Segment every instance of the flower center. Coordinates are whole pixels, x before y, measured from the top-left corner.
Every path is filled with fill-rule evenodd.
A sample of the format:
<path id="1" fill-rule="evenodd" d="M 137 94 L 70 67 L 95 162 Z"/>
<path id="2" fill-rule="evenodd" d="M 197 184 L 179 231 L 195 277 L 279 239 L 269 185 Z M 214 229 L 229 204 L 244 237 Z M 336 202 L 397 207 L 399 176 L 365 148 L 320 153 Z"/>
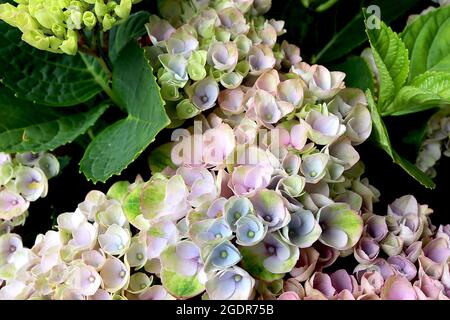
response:
<path id="1" fill-rule="evenodd" d="M 234 215 L 235 219 L 239 219 L 241 216 L 240 212 L 236 212 Z"/>
<path id="2" fill-rule="evenodd" d="M 268 215 L 267 214 L 264 218 L 265 221 L 270 222 L 273 220 L 272 217 L 273 216 Z"/>
<path id="3" fill-rule="evenodd" d="M 228 254 L 227 251 L 224 250 L 220 252 L 220 257 L 224 259 L 227 258 Z"/>
<path id="4" fill-rule="evenodd" d="M 274 254 L 275 252 L 276 251 L 274 246 L 267 246 L 267 250 L 269 254 Z"/>
<path id="5" fill-rule="evenodd" d="M 88 280 L 90 281 L 88 282 L 94 283 L 95 281 L 95 277 L 91 275 Z"/>
<path id="6" fill-rule="evenodd" d="M 311 171 L 310 174 L 311 177 L 316 177 L 317 176 L 317 172 L 315 171 Z"/>
<path id="7" fill-rule="evenodd" d="M 124 278 L 126 275 L 126 271 L 125 270 L 121 270 L 119 274 L 120 278 Z"/>
<path id="8" fill-rule="evenodd" d="M 234 278 L 235 282 L 240 282 L 242 280 L 242 276 L 240 275 L 235 275 Z"/>
<path id="9" fill-rule="evenodd" d="M 218 232 L 215 236 L 215 238 L 219 239 L 222 238 L 222 235 L 219 233 Z"/>
<path id="10" fill-rule="evenodd" d="M 207 103 L 209 99 L 207 95 L 204 95 L 200 97 L 200 98 L 203 103 Z"/>
<path id="11" fill-rule="evenodd" d="M 251 230 L 249 232 L 248 230 L 247 236 L 250 238 L 254 238 L 255 234 L 255 232 Z"/>
<path id="12" fill-rule="evenodd" d="M 142 253 L 138 253 L 136 256 L 138 260 L 143 260 L 144 256 Z"/>
<path id="13" fill-rule="evenodd" d="M 18 200 L 15 199 L 16 200 L 14 200 L 10 203 L 14 206 L 17 206 L 19 204 Z"/>
<path id="14" fill-rule="evenodd" d="M 9 249 L 10 253 L 14 253 L 17 249 L 16 246 L 12 245 L 12 247 L 11 245 Z"/>

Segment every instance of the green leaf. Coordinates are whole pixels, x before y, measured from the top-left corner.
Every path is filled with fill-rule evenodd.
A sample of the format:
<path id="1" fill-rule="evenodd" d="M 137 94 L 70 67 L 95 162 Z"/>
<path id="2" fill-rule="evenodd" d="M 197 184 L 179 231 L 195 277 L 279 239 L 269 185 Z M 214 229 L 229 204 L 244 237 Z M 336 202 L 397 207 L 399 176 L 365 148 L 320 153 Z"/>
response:
<path id="1" fill-rule="evenodd" d="M 122 49 L 132 40 L 134 40 L 146 33 L 145 25 L 149 20 L 150 13 L 146 11 L 140 11 L 133 14 L 124 22 L 120 24 L 115 26 L 111 31 L 110 35 L 109 54 L 111 61 L 114 63 L 117 59 Z"/>
<path id="2" fill-rule="evenodd" d="M 366 35 L 364 31 L 364 18 L 362 12 L 360 12 L 344 27 L 338 31 L 329 42 L 313 59 L 314 62 L 325 63 L 338 59 L 346 55 L 366 41 Z M 393 21 L 410 9 L 422 0 L 403 0 L 399 1 L 385 0 L 378 0 L 376 1 L 370 1 L 370 4 L 379 6 L 381 10 L 382 18 L 386 23 Z"/>
<path id="3" fill-rule="evenodd" d="M 382 116 L 389 115 L 398 116 L 422 111 L 441 106 L 450 106 L 450 73 L 429 71 L 413 79 L 411 85 L 403 87 L 396 96 L 393 102 L 382 112 Z"/>
<path id="4" fill-rule="evenodd" d="M 148 163 L 151 170 L 152 175 L 159 172 L 163 171 L 168 166 L 176 170 L 176 166 L 173 163 L 171 159 L 171 151 L 174 143 L 166 143 L 154 149 L 149 156 Z"/>
<path id="5" fill-rule="evenodd" d="M 18 29 L 10 27 L 0 20 L 0 78 L 3 83 L 17 94 L 20 98 L 40 104 L 52 106 L 73 106 L 87 101 L 102 91 L 102 88 L 108 87 L 108 79 L 106 74 L 101 68 L 98 62 L 91 57 L 71 56 L 46 52 L 33 48 L 21 40 L 21 33 Z"/>
<path id="6" fill-rule="evenodd" d="M 15 98 L 7 88 L 0 88 L 0 117 L 1 121 L 0 132 L 0 151 L 9 153 L 16 152 L 26 152 L 31 151 L 35 152 L 51 150 L 72 141 L 91 127 L 104 112 L 108 106 L 102 105 L 84 112 L 73 112 L 73 110 L 51 108 L 44 106 L 31 104 L 28 102 Z"/>
<path id="7" fill-rule="evenodd" d="M 415 166 L 405 159 L 403 158 L 392 148 L 388 133 L 385 125 L 381 118 L 376 106 L 371 92 L 367 89 L 366 93 L 368 100 L 368 106 L 371 113 L 373 125 L 373 130 L 372 134 L 375 141 L 378 143 L 379 147 L 386 151 L 395 163 L 399 165 L 410 175 L 426 187 L 430 189 L 435 189 L 435 183 L 423 172 Z"/>
<path id="8" fill-rule="evenodd" d="M 114 93 L 128 112 L 128 117 L 108 127 L 97 136 L 88 147 L 80 165 L 81 171 L 94 183 L 100 181 L 104 182 L 112 176 L 117 175 L 138 157 L 155 138 L 157 134 L 171 122 L 164 111 L 164 103 L 151 68 L 144 56 L 143 50 L 134 42 L 130 42 L 121 52 L 115 66 L 113 74 L 113 87 Z"/>
<path id="9" fill-rule="evenodd" d="M 444 71 L 448 72 L 450 69 L 450 6 L 444 6 L 419 17 L 411 24 L 407 26 L 401 35 L 404 42 L 409 51 L 411 63 L 409 81 L 428 70 L 439 71 Z"/>
<path id="10" fill-rule="evenodd" d="M 378 68 L 380 75 L 380 90 L 378 100 L 378 109 L 383 112 L 386 105 L 390 103 L 396 94 L 404 84 L 408 76 L 409 70 L 409 63 L 408 52 L 404 44 L 398 35 L 389 27 L 380 20 L 380 28 L 368 28 L 366 25 L 366 32 L 368 36 L 374 56 L 375 62 Z M 378 19 L 377 17 L 373 17 L 374 19 Z"/>
<path id="11" fill-rule="evenodd" d="M 364 91 L 367 89 L 374 91 L 374 82 L 373 75 L 366 62 L 364 59 L 358 56 L 348 58 L 345 62 L 334 67 L 333 70 L 337 70 L 346 73 L 346 77 L 345 80 L 347 87 L 359 88 Z"/>

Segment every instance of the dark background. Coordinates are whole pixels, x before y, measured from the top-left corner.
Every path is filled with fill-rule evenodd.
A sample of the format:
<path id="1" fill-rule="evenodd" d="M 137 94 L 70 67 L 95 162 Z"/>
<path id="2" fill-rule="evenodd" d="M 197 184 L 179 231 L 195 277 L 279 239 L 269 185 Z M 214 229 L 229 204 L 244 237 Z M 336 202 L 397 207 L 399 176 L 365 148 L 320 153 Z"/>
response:
<path id="1" fill-rule="evenodd" d="M 32 204 L 25 226 L 17 229 L 27 245 L 32 245 L 37 234 L 44 233 L 52 227 L 58 214 L 73 211 L 90 190 L 97 189 L 105 192 L 113 182 L 121 180 L 133 181 L 139 173 L 145 180 L 151 176 L 147 163 L 147 157 L 152 148 L 169 140 L 171 130 L 164 130 L 146 151 L 118 177 L 114 177 L 106 184 L 92 184 L 79 172 L 78 165 L 89 137 L 85 136 L 78 141 L 55 151 L 56 156 L 64 157 L 65 167 L 59 176 L 50 180 L 48 196 Z M 432 217 L 434 224 L 450 223 L 448 204 L 450 194 L 447 183 L 450 177 L 450 158 L 443 158 L 437 167 L 438 176 L 434 180 L 437 186 L 435 190 L 427 190 L 395 164 L 391 160 L 387 154 L 368 141 L 357 148 L 366 167 L 366 174 L 372 184 L 381 191 L 381 201 L 375 205 L 375 212 L 382 214 L 386 213 L 386 205 L 402 195 L 413 194 L 420 203 L 427 204 L 436 211 Z M 285 1 L 273 0 L 273 9 L 265 16 L 285 20 L 288 33 L 282 37 L 300 46 L 303 60 L 307 62 L 326 45 L 333 35 L 348 23 L 363 7 L 368 5 L 371 1 L 351 0 L 342 0 L 326 12 L 318 13 L 311 9 L 305 9 L 298 0 Z M 432 115 L 433 110 L 408 116 L 384 118 L 394 147 L 401 155 L 414 162 L 417 152 L 417 146 L 405 143 L 404 139 L 423 126 L 427 119 Z M 390 24 L 394 31 L 400 32 L 404 28 L 408 15 L 420 13 L 424 9 L 433 4 L 431 1 L 422 0 Z M 156 1 L 144 1 L 135 8 L 156 12 Z M 102 120 L 106 122 L 111 119 L 123 116 L 111 108 Z M 351 52 L 357 56 L 369 44 L 364 44 Z M 345 60 L 344 58 L 325 64 L 329 69 Z"/>

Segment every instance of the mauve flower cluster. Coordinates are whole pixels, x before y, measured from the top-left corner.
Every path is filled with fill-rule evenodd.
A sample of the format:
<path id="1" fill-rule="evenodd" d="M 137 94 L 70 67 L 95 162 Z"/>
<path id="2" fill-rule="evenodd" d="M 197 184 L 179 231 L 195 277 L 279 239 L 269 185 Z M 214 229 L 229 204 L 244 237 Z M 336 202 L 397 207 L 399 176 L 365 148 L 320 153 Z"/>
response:
<path id="1" fill-rule="evenodd" d="M 419 205 L 413 196 L 407 195 L 396 200 L 388 206 L 388 212 L 386 216 L 376 215 L 368 211 L 363 216 L 365 222 L 363 234 L 358 243 L 350 252 L 359 264 L 354 268 L 353 275 L 342 269 L 328 274 L 323 272 L 320 259 L 322 254 L 314 248 L 309 248 L 299 260 L 298 264 L 291 274 L 291 278 L 280 284 L 277 292 L 271 292 L 272 298 L 296 300 L 303 299 L 307 300 L 326 299 L 351 300 L 448 300 L 450 296 L 450 275 L 449 271 L 450 261 L 450 225 L 442 225 L 437 228 L 430 223 L 429 214 L 433 211 L 425 205 Z"/>
<path id="2" fill-rule="evenodd" d="M 203 111 L 215 106 L 221 86 L 230 89 L 236 89 L 248 75 L 259 75 L 266 71 L 285 65 L 289 67 L 301 61 L 299 48 L 284 41 L 281 45 L 277 44 L 277 37 L 285 33 L 284 21 L 268 20 L 261 16 L 271 8 L 271 0 L 217 0 L 195 1 L 169 0 L 161 3 L 160 10 L 164 20 L 153 14 L 146 26 L 150 40 L 153 45 L 147 48 L 148 56 L 157 74 L 162 96 L 167 102 L 167 110 L 172 119 L 181 121 L 193 117 Z"/>
<path id="3" fill-rule="evenodd" d="M 30 203 L 47 195 L 48 187 L 48 180 L 59 173 L 59 163 L 55 156 L 49 153 L 23 153 L 13 154 L 0 153 L 0 234 L 16 226 L 24 223 Z"/>
<path id="4" fill-rule="evenodd" d="M 416 162 L 416 166 L 427 174 L 432 177 L 436 177 L 436 170 L 433 168 L 443 155 L 450 158 L 450 113 L 447 109 L 443 109 L 432 116 L 427 125 L 427 137 L 422 143 Z"/>

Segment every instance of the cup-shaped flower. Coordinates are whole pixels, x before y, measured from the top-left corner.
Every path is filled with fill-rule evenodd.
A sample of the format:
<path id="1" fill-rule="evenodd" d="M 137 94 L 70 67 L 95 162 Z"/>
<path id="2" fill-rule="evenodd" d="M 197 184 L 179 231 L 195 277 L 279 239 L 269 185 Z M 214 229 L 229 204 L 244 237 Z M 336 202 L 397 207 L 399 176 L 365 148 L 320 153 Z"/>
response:
<path id="1" fill-rule="evenodd" d="M 189 277 L 196 275 L 200 270 L 203 266 L 201 260 L 199 247 L 192 242 L 187 240 L 179 242 L 174 246 L 170 246 L 165 249 L 161 255 L 162 268 L 173 271 L 182 275 Z"/>
<path id="2" fill-rule="evenodd" d="M 161 280 L 164 287 L 172 296 L 183 298 L 188 298 L 196 295 L 200 293 L 205 289 L 203 284 L 206 276 L 203 269 L 203 264 L 200 255 L 200 249 L 192 241 L 185 240 L 166 248 L 161 255 Z"/>
<path id="3" fill-rule="evenodd" d="M 400 275 L 393 275 L 386 280 L 381 290 L 380 296 L 382 300 L 417 300 L 417 294 L 414 289 L 411 283 L 404 277 Z"/>
<path id="4" fill-rule="evenodd" d="M 75 263 L 75 264 L 69 267 L 69 273 L 68 278 L 66 282 L 75 293 L 86 296 L 90 296 L 95 294 L 100 287 L 102 279 L 95 269 L 94 267 L 82 264 Z"/>
<path id="5" fill-rule="evenodd" d="M 388 207 L 388 215 L 391 215 L 398 220 L 405 216 L 409 215 L 413 215 L 418 216 L 420 211 L 419 205 L 416 200 L 414 196 L 410 195 L 406 195 L 402 197 L 397 199 L 392 203 Z"/>
<path id="6" fill-rule="evenodd" d="M 300 251 L 299 257 L 295 265 L 290 272 L 291 276 L 295 278 L 297 281 L 302 282 L 308 279 L 312 274 L 316 268 L 316 264 L 318 260 L 319 256 L 319 252 L 313 247 L 308 247 L 310 248 L 305 248 Z"/>
<path id="7" fill-rule="evenodd" d="M 367 107 L 361 104 L 357 104 L 350 112 L 346 117 L 344 121 L 346 128 L 346 134 L 351 140 L 353 145 L 357 145 L 362 143 L 370 136 L 372 129 L 372 121 L 370 113 Z"/>
<path id="8" fill-rule="evenodd" d="M 398 222 L 400 222 L 399 229 L 400 227 L 400 232 L 398 236 L 404 241 L 404 246 L 408 246 L 419 239 L 423 232 L 425 226 L 425 222 L 424 217 L 420 217 L 415 215 L 408 215 L 404 217 Z"/>
<path id="9" fill-rule="evenodd" d="M 290 176 L 281 178 L 277 184 L 277 185 L 276 189 L 281 191 L 282 194 L 291 197 L 296 198 L 300 196 L 303 192 L 305 185 L 305 178 L 301 176 L 297 175 L 292 175 Z"/>
<path id="10" fill-rule="evenodd" d="M 259 242 L 265 237 L 267 230 L 267 226 L 265 226 L 260 218 L 252 214 L 246 214 L 237 220 L 236 224 L 236 243 L 242 246 L 251 246 L 255 245 Z"/>
<path id="11" fill-rule="evenodd" d="M 105 254 L 103 251 L 99 250 L 90 250 L 82 252 L 81 256 L 81 260 L 82 260 L 84 264 L 94 267 L 96 270 L 100 270 L 106 260 Z"/>
<path id="12" fill-rule="evenodd" d="M 378 242 L 382 241 L 386 236 L 388 233 L 388 227 L 386 223 L 386 220 L 384 216 L 375 215 L 371 215 L 367 220 L 365 223 L 365 234 L 373 239 Z"/>
<path id="13" fill-rule="evenodd" d="M 204 269 L 206 273 L 214 271 L 223 270 L 231 267 L 235 265 L 240 261 L 242 257 L 239 251 L 229 240 L 226 240 L 216 245 L 211 249 L 207 248 L 206 256 Z"/>
<path id="14" fill-rule="evenodd" d="M 380 247 L 378 243 L 378 242 L 373 239 L 366 237 L 362 237 L 358 243 L 354 248 L 354 256 L 357 261 L 362 264 L 371 262 L 375 260 L 377 258 L 380 251 Z"/>
<path id="15" fill-rule="evenodd" d="M 398 255 L 396 256 L 392 256 L 387 259 L 387 262 L 395 269 L 397 273 L 401 275 L 410 281 L 411 281 L 415 278 L 417 274 L 417 270 L 414 264 L 407 259 L 407 258 L 403 256 Z"/>
<path id="16" fill-rule="evenodd" d="M 138 294 L 141 293 L 151 286 L 152 282 L 152 277 L 150 277 L 146 274 L 142 272 L 138 272 L 131 275 L 130 280 L 127 291 L 134 294 Z"/>
<path id="17" fill-rule="evenodd" d="M 37 162 L 37 166 L 44 172 L 47 178 L 48 179 L 52 178 L 59 174 L 60 166 L 58 159 L 52 154 L 48 153 L 44 153 L 38 160 Z"/>
<path id="18" fill-rule="evenodd" d="M 289 175 L 295 175 L 299 172 L 300 168 L 301 160 L 300 156 L 297 155 L 293 153 L 288 153 L 284 158 L 282 162 L 282 166 L 284 171 Z"/>
<path id="19" fill-rule="evenodd" d="M 289 68 L 301 62 L 303 60 L 302 59 L 300 55 L 300 48 L 297 46 L 290 44 L 285 40 L 281 43 L 281 49 L 284 53 L 284 57 L 282 62 L 283 66 Z"/>
<path id="20" fill-rule="evenodd" d="M 230 228 L 227 224 L 222 217 L 219 217 L 215 219 L 209 219 L 196 222 L 189 225 L 189 235 L 193 242 L 200 246 L 216 244 L 223 241 L 225 239 L 230 239 L 232 236 L 232 232 Z"/>
<path id="21" fill-rule="evenodd" d="M 244 93 L 240 87 L 235 89 L 230 89 L 222 90 L 218 96 L 218 100 L 219 106 L 224 113 L 229 114 L 241 114 L 244 110 L 243 100 L 244 98 Z"/>
<path id="22" fill-rule="evenodd" d="M 149 21 L 145 26 L 150 39 L 155 46 L 162 41 L 166 40 L 176 31 L 169 22 L 165 20 L 160 18 L 156 15 L 151 15 Z"/>
<path id="23" fill-rule="evenodd" d="M 100 275 L 103 281 L 104 290 L 114 293 L 125 287 L 124 286 L 128 283 L 130 275 L 130 270 L 120 259 L 110 256 L 112 257 L 107 258 L 105 262 L 100 271 Z"/>
<path id="24" fill-rule="evenodd" d="M 48 189 L 48 182 L 47 178 L 45 174 L 41 169 L 37 168 L 33 168 L 22 166 L 15 171 L 15 188 L 26 200 L 31 201 L 36 201 L 38 198 L 46 196 Z"/>
<path id="25" fill-rule="evenodd" d="M 380 244 L 383 251 L 389 256 L 394 256 L 400 254 L 402 251 L 404 243 L 403 239 L 398 236 L 397 236 L 392 232 L 390 232 L 381 242 Z"/>
<path id="26" fill-rule="evenodd" d="M 423 245 L 422 241 L 416 241 L 403 250 L 405 251 L 403 252 L 406 258 L 413 263 L 416 263 L 420 254 L 422 253 L 422 245 Z"/>
<path id="27" fill-rule="evenodd" d="M 22 241 L 20 237 L 17 234 L 7 233 L 0 236 L 0 263 L 2 266 L 8 263 L 10 263 L 13 256 L 16 252 L 21 250 L 23 247 Z"/>
<path id="28" fill-rule="evenodd" d="M 304 88 L 300 79 L 295 78 L 293 79 L 289 79 L 279 83 L 277 90 L 277 97 L 282 101 L 290 103 L 296 107 L 298 107 L 302 105 L 304 97 Z"/>
<path id="29" fill-rule="evenodd" d="M 306 296 L 318 296 L 323 298 L 330 299 L 336 294 L 336 289 L 333 287 L 331 279 L 329 275 L 324 273 L 319 272 L 315 272 L 307 282 L 305 282 L 305 292 Z"/>
<path id="30" fill-rule="evenodd" d="M 360 159 L 360 155 L 351 144 L 351 142 L 347 137 L 341 138 L 334 142 L 329 148 L 329 154 L 333 157 L 337 164 L 342 165 L 345 170 L 347 170 L 354 166 Z"/>
<path id="31" fill-rule="evenodd" d="M 144 217 L 155 222 L 159 220 L 177 220 L 185 216 L 189 209 L 187 201 L 188 191 L 184 181 L 180 175 L 176 175 L 168 179 L 160 175 L 158 176 L 153 176 L 143 187 L 140 197 L 140 207 Z"/>
<path id="32" fill-rule="evenodd" d="M 217 70 L 226 72 L 230 72 L 234 70 L 238 61 L 238 56 L 239 56 L 237 47 L 234 42 L 228 42 L 224 43 L 220 42 L 215 42 L 210 45 L 208 52 L 207 59 L 208 64 Z"/>
<path id="33" fill-rule="evenodd" d="M 187 70 L 188 66 L 188 61 L 183 55 L 179 54 L 178 55 L 172 54 L 162 54 L 158 56 L 160 61 L 164 68 L 165 72 L 162 73 L 158 73 L 159 77 L 159 82 L 164 84 L 166 83 L 173 86 L 178 87 L 184 87 L 184 86 L 189 78 Z"/>
<path id="34" fill-rule="evenodd" d="M 246 196 L 251 196 L 260 190 L 268 186 L 270 182 L 271 176 L 273 172 L 273 168 L 269 166 L 259 165 L 243 165 L 236 167 L 233 171 L 230 179 L 228 185 L 233 192 L 237 195 Z"/>
<path id="35" fill-rule="evenodd" d="M 277 230 L 282 228 L 288 224 L 290 220 L 290 215 L 285 205 L 283 197 L 279 193 L 275 191 L 266 189 L 262 189 L 249 199 L 252 203 L 255 210 L 255 214 L 261 218 L 268 227 L 268 230 L 271 231 Z"/>
<path id="36" fill-rule="evenodd" d="M 447 300 L 450 298 L 444 294 L 445 290 L 443 283 L 430 277 L 424 273 L 421 273 L 418 280 L 414 282 L 414 287 L 418 295 L 419 300 Z"/>
<path id="37" fill-rule="evenodd" d="M 168 54 L 181 54 L 188 59 L 192 52 L 198 49 L 199 44 L 198 40 L 194 34 L 195 30 L 189 25 L 184 25 L 171 34 L 169 38 L 165 42 Z"/>
<path id="38" fill-rule="evenodd" d="M 96 215 L 95 220 L 100 223 L 102 227 L 108 227 L 114 224 L 119 225 L 117 226 L 123 227 L 127 225 L 127 219 L 123 211 L 121 204 L 116 200 L 106 200 L 99 209 L 99 211 Z"/>
<path id="39" fill-rule="evenodd" d="M 231 268 L 217 272 L 214 276 L 207 281 L 205 285 L 207 294 L 211 300 L 247 300 L 251 298 L 255 284 L 255 280 L 243 269 L 235 266 Z"/>
<path id="40" fill-rule="evenodd" d="M 268 46 L 263 44 L 258 44 L 260 45 L 255 45 L 250 48 L 248 55 L 248 61 L 250 65 L 250 74 L 255 75 L 259 75 L 266 71 L 267 71 L 273 68 L 276 62 L 272 49 Z"/>
<path id="41" fill-rule="evenodd" d="M 211 76 L 199 81 L 194 83 L 189 92 L 191 101 L 198 109 L 203 111 L 212 108 L 215 104 L 217 100 L 219 93 L 219 88 L 217 83 Z"/>
<path id="42" fill-rule="evenodd" d="M 242 265 L 244 269 L 257 278 L 267 281 L 271 281 L 282 278 L 284 274 L 291 271 L 298 259 L 300 250 L 295 246 L 289 244 L 277 233 L 267 233 L 266 237 L 256 245 L 251 247 L 241 247 L 240 250 L 243 256 Z"/>
<path id="43" fill-rule="evenodd" d="M 16 193 L 6 190 L 2 190 L 0 193 L 0 219 L 6 220 L 10 220 L 23 214 L 28 208 L 30 204 L 29 202 L 25 200 L 22 196 Z"/>
<path id="44" fill-rule="evenodd" d="M 248 215 L 253 213 L 254 211 L 253 205 L 248 198 L 238 196 L 234 196 L 228 199 L 224 207 L 224 218 L 227 224 L 230 226 L 231 230 L 235 231 L 237 226 L 237 221 L 241 218 Z"/>
<path id="45" fill-rule="evenodd" d="M 321 208 L 317 214 L 318 222 L 322 229 L 322 233 L 319 239 L 323 244 L 339 250 L 346 250 L 353 247 L 359 241 L 363 228 L 363 223 L 362 219 L 355 211 L 351 210 L 347 204 L 341 203 L 334 203 Z"/>
<path id="46" fill-rule="evenodd" d="M 318 240 L 322 231 L 312 212 L 308 210 L 299 210 L 291 214 L 291 219 L 287 226 L 283 227 L 282 232 L 283 237 L 290 243 L 301 248 L 307 248 L 312 246 L 312 244 Z"/>
<path id="47" fill-rule="evenodd" d="M 221 27 L 225 28 L 226 30 L 230 32 L 233 38 L 241 34 L 247 33 L 249 29 L 249 26 L 242 12 L 236 8 L 232 7 L 228 7 L 218 12 L 218 15 L 221 23 Z"/>
<path id="48" fill-rule="evenodd" d="M 350 275 L 344 269 L 340 269 L 330 274 L 331 281 L 333 288 L 335 288 L 336 292 L 338 295 L 344 291 L 348 291 L 351 295 L 356 296 L 358 295 L 360 290 L 357 281 L 354 276 Z"/>
<path id="49" fill-rule="evenodd" d="M 384 279 L 382 275 L 377 271 L 367 271 L 363 273 L 360 280 L 361 290 L 363 294 L 374 294 L 379 295 L 381 289 L 384 283 Z"/>
<path id="50" fill-rule="evenodd" d="M 115 255 L 122 256 L 128 248 L 130 244 L 131 240 L 130 233 L 128 230 L 123 228 L 116 224 L 112 224 L 114 225 L 109 226 L 105 233 L 98 236 L 98 241 L 103 251 L 111 255 Z"/>
<path id="51" fill-rule="evenodd" d="M 303 174 L 305 178 L 307 183 L 313 184 L 317 183 L 325 176 L 326 172 L 326 168 L 329 161 L 329 155 L 322 153 L 315 153 L 303 157 L 302 162 L 300 168 L 301 173 Z"/>
<path id="52" fill-rule="evenodd" d="M 107 199 L 106 195 L 105 194 L 101 192 L 96 190 L 91 190 L 86 196 L 84 201 L 78 205 L 77 211 L 78 210 L 84 214 L 86 218 L 90 221 L 94 221 L 97 214 L 103 207 L 103 205 Z"/>
<path id="53" fill-rule="evenodd" d="M 223 164 L 224 160 L 230 155 L 235 148 L 236 142 L 234 132 L 232 128 L 226 123 L 221 123 L 213 128 L 206 130 L 203 134 L 203 143 L 202 148 L 203 158 L 203 162 L 209 166 L 219 165 Z"/>
<path id="54" fill-rule="evenodd" d="M 444 267 L 448 262 L 450 257 L 450 253 L 449 242 L 444 238 L 435 238 L 426 245 L 423 249 L 423 253 L 419 257 L 419 263 L 421 268 L 426 274 L 435 279 L 440 279 L 444 271 Z"/>
<path id="55" fill-rule="evenodd" d="M 322 100 L 327 100 L 332 98 L 341 90 L 345 87 L 344 81 L 345 73 L 337 71 L 331 72 L 323 66 L 317 65 L 312 65 L 311 68 L 312 76 L 309 82 L 309 88 L 312 93 L 317 97 Z"/>
<path id="56" fill-rule="evenodd" d="M 269 128 L 272 128 L 284 115 L 288 113 L 284 112 L 280 107 L 281 106 L 276 100 L 274 96 L 267 92 L 263 90 L 258 89 L 255 92 L 251 91 L 248 92 L 252 92 L 252 96 L 248 99 L 246 104 L 248 109 L 247 114 L 248 117 Z"/>
<path id="57" fill-rule="evenodd" d="M 179 235 L 177 228 L 174 222 L 170 221 L 162 221 L 151 225 L 149 230 L 145 231 L 145 241 L 147 249 L 147 253 L 146 254 L 148 259 L 159 258 L 163 250 L 165 250 L 167 246 L 175 244 L 177 242 Z"/>
<path id="58" fill-rule="evenodd" d="M 345 125 L 341 124 L 338 117 L 330 113 L 326 115 L 318 111 L 313 109 L 307 114 L 305 121 L 309 124 L 311 128 L 308 133 L 308 137 L 317 144 L 322 145 L 326 145 L 331 143 L 341 136 L 346 130 Z"/>
<path id="59" fill-rule="evenodd" d="M 258 77 L 254 84 L 254 88 L 265 91 L 275 96 L 277 94 L 279 83 L 280 85 L 280 79 L 278 71 L 274 69 L 265 72 Z"/>

